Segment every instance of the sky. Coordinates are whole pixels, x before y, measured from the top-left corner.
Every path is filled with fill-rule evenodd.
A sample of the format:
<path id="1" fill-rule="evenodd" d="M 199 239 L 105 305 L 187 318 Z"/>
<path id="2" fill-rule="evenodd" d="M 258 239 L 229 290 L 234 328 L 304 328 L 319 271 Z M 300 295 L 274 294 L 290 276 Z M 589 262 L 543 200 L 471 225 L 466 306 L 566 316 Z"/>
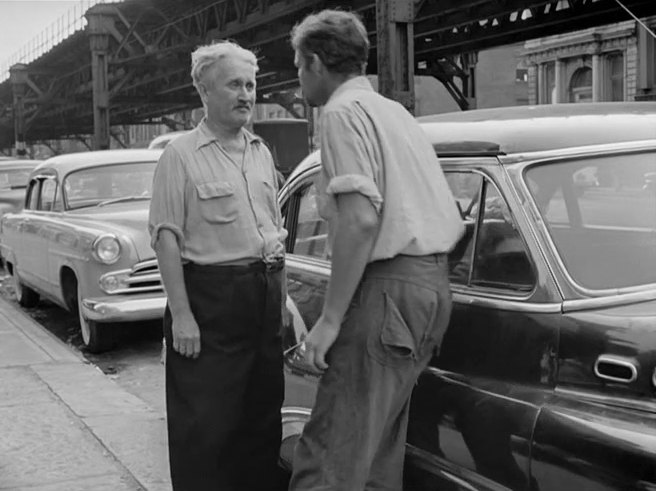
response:
<path id="1" fill-rule="evenodd" d="M 63 15 L 67 15 L 68 11 L 76 7 L 79 13 L 82 6 L 88 1 L 72 0 L 0 0 L 0 66 L 4 64 L 13 54 L 34 38 L 40 35 L 43 31 L 54 23 Z"/>

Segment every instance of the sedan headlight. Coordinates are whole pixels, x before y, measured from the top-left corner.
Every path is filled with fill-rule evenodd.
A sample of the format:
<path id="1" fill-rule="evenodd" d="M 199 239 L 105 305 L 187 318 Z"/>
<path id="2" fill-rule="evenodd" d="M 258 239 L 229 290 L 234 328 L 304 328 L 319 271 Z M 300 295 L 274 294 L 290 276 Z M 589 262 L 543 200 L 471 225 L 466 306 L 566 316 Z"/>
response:
<path id="1" fill-rule="evenodd" d="M 93 250 L 95 258 L 99 261 L 106 264 L 113 264 L 119 259 L 121 251 L 120 243 L 114 235 L 105 235 L 97 238 L 93 244 Z"/>

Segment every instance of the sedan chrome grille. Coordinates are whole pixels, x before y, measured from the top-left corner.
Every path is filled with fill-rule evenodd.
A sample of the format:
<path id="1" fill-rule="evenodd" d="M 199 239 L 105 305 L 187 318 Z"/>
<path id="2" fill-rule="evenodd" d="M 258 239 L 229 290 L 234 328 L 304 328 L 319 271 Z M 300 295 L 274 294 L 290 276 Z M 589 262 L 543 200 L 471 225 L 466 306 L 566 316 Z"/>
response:
<path id="1" fill-rule="evenodd" d="M 108 273 L 102 276 L 99 281 L 102 289 L 109 294 L 125 294 L 151 292 L 162 291 L 162 286 L 161 277 L 156 259 L 152 259 L 135 264 L 132 268 Z"/>
<path id="2" fill-rule="evenodd" d="M 133 268 L 127 280 L 130 290 L 149 291 L 161 290 L 162 288 L 161 278 L 157 261 L 153 259 L 136 264 Z"/>

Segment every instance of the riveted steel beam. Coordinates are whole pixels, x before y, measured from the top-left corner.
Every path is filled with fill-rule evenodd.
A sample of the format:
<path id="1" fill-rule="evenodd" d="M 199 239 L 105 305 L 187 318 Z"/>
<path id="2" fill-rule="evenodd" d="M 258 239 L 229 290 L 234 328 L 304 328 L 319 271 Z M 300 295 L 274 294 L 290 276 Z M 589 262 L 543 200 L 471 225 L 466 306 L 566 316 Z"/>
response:
<path id="1" fill-rule="evenodd" d="M 13 99 L 14 123 L 14 138 L 16 155 L 23 156 L 26 154 L 25 142 L 26 138 L 25 119 L 25 101 L 24 101 L 28 77 L 27 74 L 27 66 L 24 64 L 15 64 L 10 69 L 10 80 L 12 85 Z"/>
<path id="2" fill-rule="evenodd" d="M 414 90 L 414 32 L 415 4 L 414 0 L 376 0 L 376 17 L 378 82 L 379 92 L 383 95 L 398 101 L 411 112 L 414 112 L 415 101 Z"/>
<path id="3" fill-rule="evenodd" d="M 108 9 L 103 5 L 99 5 L 86 13 L 92 61 L 91 65 L 93 89 L 93 113 L 94 135 L 94 150 L 109 149 L 110 145 L 109 94 L 108 69 L 109 45 L 109 38 L 114 28 L 113 25 L 114 21 Z"/>

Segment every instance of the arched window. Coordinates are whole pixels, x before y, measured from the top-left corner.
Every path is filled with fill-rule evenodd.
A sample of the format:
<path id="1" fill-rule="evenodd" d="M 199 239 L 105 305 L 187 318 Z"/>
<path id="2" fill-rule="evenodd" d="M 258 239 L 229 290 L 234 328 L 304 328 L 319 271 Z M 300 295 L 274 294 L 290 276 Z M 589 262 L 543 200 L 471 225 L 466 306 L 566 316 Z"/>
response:
<path id="1" fill-rule="evenodd" d="M 588 67 L 583 67 L 576 70 L 572 76 L 569 87 L 569 101 L 577 103 L 580 102 L 592 102 L 592 69 Z"/>

